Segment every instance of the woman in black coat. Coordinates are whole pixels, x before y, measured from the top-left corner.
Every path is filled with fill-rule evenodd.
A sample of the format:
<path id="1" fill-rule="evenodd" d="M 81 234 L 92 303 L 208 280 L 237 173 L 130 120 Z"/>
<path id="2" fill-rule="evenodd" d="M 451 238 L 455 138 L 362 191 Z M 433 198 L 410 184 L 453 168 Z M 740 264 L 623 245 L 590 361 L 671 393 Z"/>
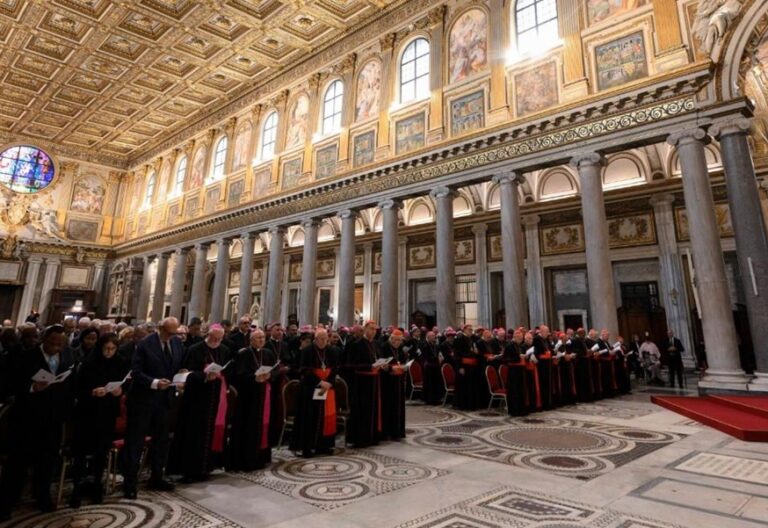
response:
<path id="1" fill-rule="evenodd" d="M 119 341 L 116 334 L 110 332 L 100 337 L 95 347 L 83 362 L 76 381 L 77 399 L 74 417 L 73 463 L 72 476 L 74 487 L 70 502 L 71 508 L 80 508 L 82 496 L 82 480 L 86 473 L 86 457 L 91 456 L 91 475 L 93 476 L 92 501 L 97 504 L 102 503 L 103 493 L 102 479 L 108 452 L 114 438 L 115 422 L 120 412 L 120 399 L 123 392 L 120 385 L 108 393 L 106 385 L 111 382 L 119 382 L 124 379 L 129 370 L 129 366 L 125 359 L 117 353 Z"/>

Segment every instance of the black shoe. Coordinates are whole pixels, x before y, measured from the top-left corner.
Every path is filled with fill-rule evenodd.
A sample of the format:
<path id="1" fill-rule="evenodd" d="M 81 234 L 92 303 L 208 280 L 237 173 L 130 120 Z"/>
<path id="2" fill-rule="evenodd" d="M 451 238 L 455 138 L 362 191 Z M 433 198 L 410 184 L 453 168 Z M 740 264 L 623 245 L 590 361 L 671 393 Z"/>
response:
<path id="1" fill-rule="evenodd" d="M 136 500 L 137 498 L 137 490 L 134 488 L 124 488 L 123 491 L 123 496 L 125 499 L 132 500 Z"/>
<path id="2" fill-rule="evenodd" d="M 164 479 L 158 479 L 156 480 L 151 480 L 148 482 L 147 489 L 155 491 L 159 491 L 168 492 L 175 490 L 175 485 L 169 481 Z"/>

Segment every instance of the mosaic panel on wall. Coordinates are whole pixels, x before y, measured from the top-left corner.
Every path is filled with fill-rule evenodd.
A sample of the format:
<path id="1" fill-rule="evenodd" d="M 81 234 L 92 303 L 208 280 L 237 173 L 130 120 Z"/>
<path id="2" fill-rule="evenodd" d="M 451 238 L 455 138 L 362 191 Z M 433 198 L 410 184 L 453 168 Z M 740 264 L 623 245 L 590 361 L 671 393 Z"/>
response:
<path id="1" fill-rule="evenodd" d="M 237 205 L 241 202 L 241 197 L 245 189 L 245 180 L 242 178 L 237 180 L 233 181 L 229 184 L 227 199 L 227 206 L 232 207 Z"/>
<path id="2" fill-rule="evenodd" d="M 74 185 L 72 199 L 70 207 L 71 210 L 91 214 L 102 214 L 106 191 L 106 187 L 102 179 L 95 176 L 90 176 L 79 179 Z"/>
<path id="3" fill-rule="evenodd" d="M 420 113 L 397 121 L 395 127 L 396 149 L 397 154 L 405 153 L 425 146 L 426 132 L 425 115 Z"/>
<path id="4" fill-rule="evenodd" d="M 253 198 L 257 200 L 262 198 L 270 192 L 272 187 L 271 174 L 271 167 L 266 167 L 254 172 L 253 176 L 254 182 L 254 189 Z"/>
<path id="5" fill-rule="evenodd" d="M 376 60 L 371 60 L 361 70 L 357 82 L 357 86 L 355 116 L 355 121 L 362 121 L 373 117 L 378 116 L 380 104 L 379 102 L 381 89 L 381 64 Z"/>
<path id="6" fill-rule="evenodd" d="M 522 116 L 540 111 L 557 104 L 559 100 L 558 91 L 558 83 L 556 63 L 551 61 L 535 68 L 514 76 L 516 111 L 517 116 Z"/>
<path id="7" fill-rule="evenodd" d="M 598 89 L 603 90 L 620 86 L 629 82 L 648 76 L 648 67 L 646 57 L 644 37 L 642 32 L 638 32 L 622 37 L 607 43 L 595 47 L 595 58 Z"/>
<path id="8" fill-rule="evenodd" d="M 187 182 L 187 189 L 195 189 L 200 187 L 203 185 L 206 159 L 205 147 L 199 147 L 195 154 L 189 180 Z"/>
<path id="9" fill-rule="evenodd" d="M 204 214 L 210 214 L 214 212 L 221 197 L 221 185 L 215 185 L 217 186 L 207 189 L 206 192 L 204 206 Z"/>
<path id="10" fill-rule="evenodd" d="M 315 173 L 316 179 L 328 178 L 334 176 L 336 172 L 337 154 L 338 149 L 336 144 L 331 145 L 317 150 L 316 154 Z"/>
<path id="11" fill-rule="evenodd" d="M 247 156 L 249 145 L 251 140 L 252 130 L 250 123 L 246 123 L 241 127 L 236 136 L 233 150 L 232 169 L 234 171 L 246 166 L 248 161 Z"/>
<path id="12" fill-rule="evenodd" d="M 451 101 L 450 111 L 451 127 L 451 134 L 454 136 L 466 133 L 483 128 L 485 125 L 484 121 L 485 115 L 484 109 L 485 105 L 485 99 L 483 90 L 479 90 Z"/>
<path id="13" fill-rule="evenodd" d="M 297 185 L 302 175 L 302 158 L 298 157 L 284 162 L 282 166 L 282 189 L 285 190 Z"/>
<path id="14" fill-rule="evenodd" d="M 354 136 L 353 143 L 353 166 L 356 167 L 368 164 L 374 162 L 375 150 L 375 131 L 372 130 L 367 132 Z"/>
<path id="15" fill-rule="evenodd" d="M 487 40 L 488 27 L 486 14 L 482 10 L 472 9 L 461 15 L 451 29 L 449 41 L 449 82 L 451 83 L 463 80 L 482 71 L 487 68 L 488 38 Z"/>
<path id="16" fill-rule="evenodd" d="M 294 102 L 288 115 L 288 128 L 285 147 L 288 149 L 301 145 L 305 142 L 308 134 L 309 124 L 309 101 L 308 96 L 301 94 Z"/>

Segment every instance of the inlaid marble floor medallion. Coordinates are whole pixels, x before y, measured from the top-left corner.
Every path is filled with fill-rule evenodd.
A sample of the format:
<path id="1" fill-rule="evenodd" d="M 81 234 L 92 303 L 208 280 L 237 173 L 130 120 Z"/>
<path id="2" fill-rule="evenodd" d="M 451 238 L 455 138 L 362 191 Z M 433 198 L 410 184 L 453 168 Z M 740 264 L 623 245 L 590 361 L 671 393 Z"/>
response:
<path id="1" fill-rule="evenodd" d="M 441 408 L 433 410 L 423 409 L 422 414 L 436 413 L 441 420 L 431 422 L 426 415 L 409 422 L 407 441 L 411 444 L 506 464 L 547 471 L 555 474 L 587 480 L 606 473 L 620 466 L 681 439 L 683 435 L 583 421 L 543 414 L 535 417 L 511 418 L 499 415 L 490 417 Z M 448 412 L 454 416 L 449 419 L 445 417 Z"/>
<path id="2" fill-rule="evenodd" d="M 336 455 L 309 459 L 297 458 L 285 450 L 278 453 L 272 466 L 266 470 L 250 473 L 235 473 L 232 475 L 252 482 L 310 504 L 323 510 L 332 510 L 362 499 L 387 493 L 410 486 L 414 484 L 446 475 L 446 471 L 362 450 L 337 450 Z"/>
<path id="3" fill-rule="evenodd" d="M 551 528 L 674 528 L 677 526 L 645 518 L 586 505 L 540 494 L 533 494 L 522 489 L 503 487 L 401 524 L 396 528 L 503 528 L 507 527 L 524 528 L 528 527 Z"/>
<path id="4" fill-rule="evenodd" d="M 0 523 L 1 528 L 161 528 L 169 527 L 180 528 L 240 528 L 241 526 L 177 494 L 142 492 L 139 499 L 134 501 L 108 500 L 100 505 L 86 505 L 77 510 L 65 508 L 49 514 L 30 513 L 17 515 L 7 523 Z"/>

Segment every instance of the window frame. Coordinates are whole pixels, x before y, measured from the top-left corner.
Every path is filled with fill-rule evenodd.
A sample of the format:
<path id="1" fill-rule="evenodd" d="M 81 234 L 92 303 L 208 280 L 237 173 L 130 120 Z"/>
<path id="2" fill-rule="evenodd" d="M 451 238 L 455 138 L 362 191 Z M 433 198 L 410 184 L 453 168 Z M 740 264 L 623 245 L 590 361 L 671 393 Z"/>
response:
<path id="1" fill-rule="evenodd" d="M 520 36 L 525 34 L 532 33 L 536 35 L 536 40 L 540 40 L 540 29 L 545 25 L 554 22 L 557 29 L 557 39 L 559 39 L 559 27 L 558 27 L 559 14 L 556 0 L 515 0 L 513 11 L 513 16 L 515 32 L 514 36 L 517 53 L 520 55 L 531 53 L 532 48 L 521 48 L 520 41 Z M 532 9 L 534 20 L 534 24 L 522 31 L 520 29 L 519 16 L 521 12 Z M 539 21 L 539 4 L 550 3 L 554 11 L 554 17 Z M 547 48 L 553 42 L 546 42 Z M 524 1 L 526 5 L 519 7 Z"/>
<path id="2" fill-rule="evenodd" d="M 174 181 L 173 194 L 178 194 L 183 193 L 186 176 L 188 161 L 186 155 L 183 155 L 177 163 L 175 172 L 174 173 Z M 180 176 L 180 172 L 181 174 L 181 179 Z"/>
<path id="3" fill-rule="evenodd" d="M 154 170 L 148 178 L 145 190 L 144 201 L 144 207 L 149 207 L 153 205 L 155 192 L 157 185 L 157 174 Z"/>
<path id="4" fill-rule="evenodd" d="M 277 147 L 277 139 L 279 122 L 279 118 L 277 110 L 272 110 L 266 117 L 262 125 L 260 147 L 260 156 L 262 160 L 271 159 L 275 156 Z M 271 151 L 269 155 L 265 155 L 265 148 L 267 145 L 271 145 Z M 267 142 L 267 132 L 271 131 L 271 141 Z M 267 128 L 270 123 L 270 120 L 274 120 L 274 126 Z"/>
<path id="5" fill-rule="evenodd" d="M 226 166 L 227 150 L 229 146 L 229 141 L 227 136 L 223 135 L 216 142 L 211 165 L 211 169 L 208 181 L 210 183 L 218 181 L 224 178 Z M 218 159 L 219 155 L 223 156 L 219 163 Z M 219 148 L 222 144 L 224 144 L 223 150 Z M 220 169 L 220 173 L 217 175 L 217 169 Z"/>
<path id="6" fill-rule="evenodd" d="M 423 100 L 428 98 L 431 92 L 430 82 L 431 84 L 431 48 L 429 40 L 423 36 L 418 36 L 405 45 L 398 61 L 398 99 L 401 104 L 405 104 Z M 413 84 L 413 96 L 404 100 L 403 90 L 404 86 Z M 419 80 L 427 78 L 427 86 L 426 93 L 422 94 L 418 94 Z M 413 64 L 413 76 L 407 80 L 403 81 L 405 68 Z M 418 61 L 426 57 L 426 72 L 418 73 Z M 422 40 L 426 45 L 426 51 L 419 55 L 418 48 Z M 413 58 L 405 59 L 406 55 L 412 47 L 413 49 Z"/>
<path id="7" fill-rule="evenodd" d="M 328 84 L 325 90 L 323 100 L 321 124 L 321 135 L 325 136 L 339 133 L 342 127 L 344 110 L 344 98 L 345 88 L 342 79 L 335 79 Z M 329 105 L 330 103 L 332 113 L 328 116 Z M 329 96 L 333 89 L 333 95 Z"/>

